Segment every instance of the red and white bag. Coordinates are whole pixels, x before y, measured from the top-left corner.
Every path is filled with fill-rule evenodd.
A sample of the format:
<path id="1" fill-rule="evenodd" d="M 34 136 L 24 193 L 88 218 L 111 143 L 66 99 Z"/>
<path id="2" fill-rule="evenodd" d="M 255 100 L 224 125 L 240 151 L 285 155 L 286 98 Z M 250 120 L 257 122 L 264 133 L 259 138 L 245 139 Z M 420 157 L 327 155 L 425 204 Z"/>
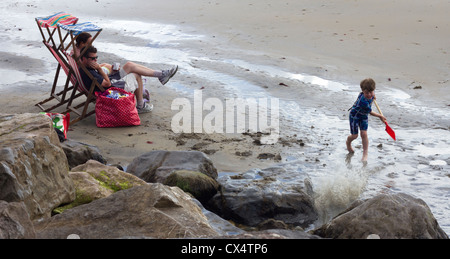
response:
<path id="1" fill-rule="evenodd" d="M 65 114 L 56 113 L 44 112 L 40 112 L 40 114 L 42 114 L 46 115 L 51 118 L 53 127 L 59 131 L 56 132 L 61 133 L 64 135 L 64 140 L 67 139 L 67 132 L 69 127 L 70 121 L 70 115 L 69 113 Z"/>
<path id="2" fill-rule="evenodd" d="M 121 88 L 111 87 L 102 93 L 98 92 L 95 93 L 97 99 L 96 100 L 95 113 L 96 111 L 96 123 L 97 127 L 115 127 L 132 126 L 136 126 L 140 125 L 140 119 L 137 110 L 136 105 L 135 94 L 127 92 Z M 117 99 L 111 97 L 111 92 L 119 93 L 121 97 Z"/>

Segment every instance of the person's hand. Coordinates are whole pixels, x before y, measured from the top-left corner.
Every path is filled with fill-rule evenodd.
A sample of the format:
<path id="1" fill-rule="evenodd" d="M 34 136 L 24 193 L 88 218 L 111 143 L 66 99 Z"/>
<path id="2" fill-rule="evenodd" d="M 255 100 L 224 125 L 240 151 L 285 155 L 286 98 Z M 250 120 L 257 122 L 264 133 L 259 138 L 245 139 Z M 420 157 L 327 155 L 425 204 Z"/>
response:
<path id="1" fill-rule="evenodd" d="M 99 64 L 94 60 L 90 60 L 88 64 L 90 67 L 98 71 L 102 69 L 101 68 Z"/>
<path id="2" fill-rule="evenodd" d="M 387 120 L 386 117 L 382 116 L 384 115 L 379 115 L 381 116 L 379 117 L 382 122 L 385 123 L 386 123 Z"/>

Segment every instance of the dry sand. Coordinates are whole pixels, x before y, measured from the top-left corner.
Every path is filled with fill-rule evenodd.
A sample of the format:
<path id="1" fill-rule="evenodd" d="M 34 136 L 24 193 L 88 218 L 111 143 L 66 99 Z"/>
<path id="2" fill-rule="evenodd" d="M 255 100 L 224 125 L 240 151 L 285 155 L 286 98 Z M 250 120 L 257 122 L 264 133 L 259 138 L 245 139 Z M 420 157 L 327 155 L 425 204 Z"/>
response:
<path id="1" fill-rule="evenodd" d="M 448 36 L 450 5 L 447 1 L 419 1 L 415 0 L 401 1 L 388 0 L 374 1 L 323 1 L 319 0 L 301 1 L 271 1 L 267 0 L 249 1 L 236 0 L 220 1 L 188 1 L 175 0 L 161 1 L 141 1 L 137 0 L 123 1 L 52 1 L 44 0 L 34 4 L 7 0 L 2 5 L 15 11 L 22 10 L 32 16 L 39 16 L 62 10 L 75 14 L 83 20 L 92 18 L 109 20 L 116 19 L 166 23 L 188 28 L 208 37 L 199 41 L 199 48 L 202 40 L 215 42 L 214 49 L 199 49 L 203 55 L 222 55 L 225 59 L 227 54 L 219 51 L 231 44 L 244 50 L 264 52 L 267 64 L 273 65 L 283 61 L 283 66 L 299 73 L 306 73 L 341 82 L 357 83 L 369 75 L 379 82 L 403 89 L 413 96 L 432 103 L 450 102 L 448 97 L 440 94 L 448 85 L 450 66 Z M 301 149 L 302 136 L 285 136 L 276 145 L 258 145 L 254 143 L 255 138 L 247 135 L 199 134 L 181 135 L 172 133 L 170 125 L 173 112 L 165 108 L 178 94 L 163 87 L 149 89 L 154 97 L 155 111 L 141 116 L 142 125 L 138 127 L 105 129 L 96 128 L 94 115 L 74 125 L 69 133 L 69 138 L 98 146 L 110 164 L 119 163 L 126 166 L 133 158 L 150 150 L 199 150 L 207 152 L 219 170 L 240 172 L 254 167 L 265 167 L 276 162 L 274 158 L 258 159 L 259 154 L 270 154 L 288 156 L 292 149 Z M 42 80 L 12 85 L 1 87 L 0 107 L 4 113 L 40 112 L 33 104 L 46 97 L 52 80 L 52 76 Z M 42 62 L 39 57 L 16 56 L 3 48 L 0 52 L 0 68 L 14 69 L 28 75 L 42 72 Z M 180 72 L 172 81 L 196 84 L 200 87 L 206 82 L 193 82 L 187 73 Z M 29 47 L 41 46 L 41 42 L 29 41 Z M 419 85 L 427 90 L 419 93 L 412 89 Z M 99 41 L 109 33 L 104 32 Z M 13 33 L 20 33 L 16 26 Z M 265 83 L 272 78 L 263 78 Z"/>

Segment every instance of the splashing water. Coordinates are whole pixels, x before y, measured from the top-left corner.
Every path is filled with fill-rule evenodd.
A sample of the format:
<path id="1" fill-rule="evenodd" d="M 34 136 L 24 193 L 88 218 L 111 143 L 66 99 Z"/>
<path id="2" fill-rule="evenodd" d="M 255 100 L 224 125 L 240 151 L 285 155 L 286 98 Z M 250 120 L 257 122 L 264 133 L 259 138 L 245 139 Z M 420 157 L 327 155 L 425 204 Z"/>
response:
<path id="1" fill-rule="evenodd" d="M 319 218 L 317 224 L 323 224 L 327 222 L 350 206 L 353 202 L 357 200 L 366 189 L 371 172 L 369 169 L 364 166 L 360 168 L 352 167 L 348 165 L 333 165 L 333 171 L 324 172 L 320 172 L 318 176 L 314 180 L 314 192 L 315 204 L 319 214 Z"/>

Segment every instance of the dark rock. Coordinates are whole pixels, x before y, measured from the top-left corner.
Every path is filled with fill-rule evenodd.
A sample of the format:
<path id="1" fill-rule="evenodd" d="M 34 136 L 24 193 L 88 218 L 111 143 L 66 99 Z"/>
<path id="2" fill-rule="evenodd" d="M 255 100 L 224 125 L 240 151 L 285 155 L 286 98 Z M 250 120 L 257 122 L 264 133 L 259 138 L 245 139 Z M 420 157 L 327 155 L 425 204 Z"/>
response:
<path id="1" fill-rule="evenodd" d="M 95 160 L 103 164 L 106 164 L 106 161 L 101 154 L 98 147 L 91 145 L 71 140 L 67 140 L 61 144 L 61 145 L 66 155 L 69 164 L 69 168 L 71 169 L 77 166 L 85 163 L 90 160 Z"/>
<path id="2" fill-rule="evenodd" d="M 441 229 L 429 208 L 423 200 L 415 198 L 407 194 L 399 193 L 401 194 L 380 195 L 368 200 L 356 202 L 344 212 L 337 216 L 330 222 L 312 232 L 322 237 L 340 239 L 365 239 L 369 236 L 377 235 L 383 239 L 448 239 L 446 233 Z"/>
<path id="3" fill-rule="evenodd" d="M 197 151 L 151 151 L 134 159 L 128 167 L 126 171 L 150 183 L 164 183 L 165 180 L 172 172 L 180 170 L 186 170 L 199 172 L 208 176 L 214 179 L 217 179 L 217 171 L 212 162 L 204 153 Z"/>
<path id="4" fill-rule="evenodd" d="M 253 170 L 234 176 L 227 175 L 219 178 L 218 180 L 222 187 L 219 193 L 214 196 L 208 204 L 212 211 L 225 218 L 246 226 L 254 227 L 269 219 L 280 221 L 290 226 L 297 226 L 306 227 L 314 222 L 317 218 L 318 214 L 314 206 L 314 199 L 310 196 L 312 187 L 310 186 L 310 182 L 306 175 L 298 173 L 291 173 L 280 167 L 275 167 L 262 170 Z M 296 179 L 288 183 L 284 181 L 285 178 Z"/>

